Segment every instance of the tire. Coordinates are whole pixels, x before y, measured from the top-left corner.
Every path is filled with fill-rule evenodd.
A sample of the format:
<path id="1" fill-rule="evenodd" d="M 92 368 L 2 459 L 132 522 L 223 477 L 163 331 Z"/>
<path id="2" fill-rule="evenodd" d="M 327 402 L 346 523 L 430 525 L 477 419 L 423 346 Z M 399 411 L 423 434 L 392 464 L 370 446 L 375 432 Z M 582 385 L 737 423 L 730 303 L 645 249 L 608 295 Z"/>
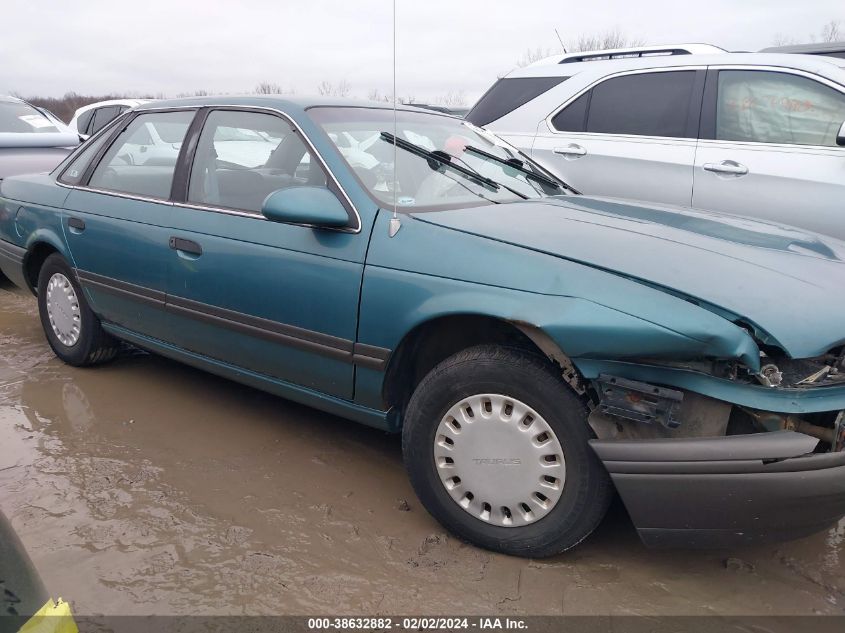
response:
<path id="1" fill-rule="evenodd" d="M 599 525 L 612 499 L 613 486 L 603 465 L 587 444 L 592 434 L 587 422 L 587 408 L 546 359 L 521 350 L 485 345 L 466 349 L 441 362 L 421 381 L 410 399 L 404 423 L 402 442 L 404 461 L 417 496 L 429 513 L 455 535 L 480 547 L 511 555 L 540 558 L 555 555 L 578 545 Z M 563 476 L 558 479 L 557 498 L 541 500 L 549 491 L 544 487 L 539 499 L 531 498 L 511 509 L 504 501 L 536 494 L 517 490 L 523 485 L 535 486 L 536 466 L 537 437 L 553 447 L 550 451 L 562 450 Z M 460 403 L 471 402 L 470 408 L 478 408 L 477 394 L 499 394 L 505 398 L 482 399 L 484 414 L 462 418 L 464 438 L 454 434 L 451 447 L 460 449 L 451 465 L 443 461 L 445 437 L 453 431 L 442 425 L 461 416 L 450 417 Z M 474 487 L 486 488 L 492 502 L 503 501 L 498 507 L 467 494 L 458 502 L 461 487 Z M 513 424 L 530 424 L 528 435 L 544 428 L 552 430 L 552 435 L 540 433 L 527 442 Z M 470 480 L 455 484 L 441 479 L 453 466 Z M 541 417 L 530 422 L 522 404 Z M 547 513 L 532 521 L 525 509 Z M 526 458 L 505 458 L 524 449 Z M 539 463 L 552 457 L 540 456 Z M 486 521 L 478 516 L 487 511 Z"/>
<path id="2" fill-rule="evenodd" d="M 57 357 L 69 365 L 81 367 L 102 363 L 113 359 L 118 350 L 118 342 L 103 330 L 99 320 L 89 307 L 74 271 L 60 254 L 55 253 L 47 257 L 39 272 L 37 291 L 40 318 L 47 340 Z M 62 278 L 70 285 L 74 301 L 69 299 L 69 304 L 76 306 L 76 322 L 78 331 L 67 336 L 73 336 L 60 341 L 60 335 L 53 327 L 48 306 L 51 279 L 58 281 Z M 54 290 L 60 291 L 66 286 L 58 285 Z M 68 314 L 66 309 L 62 314 Z"/>

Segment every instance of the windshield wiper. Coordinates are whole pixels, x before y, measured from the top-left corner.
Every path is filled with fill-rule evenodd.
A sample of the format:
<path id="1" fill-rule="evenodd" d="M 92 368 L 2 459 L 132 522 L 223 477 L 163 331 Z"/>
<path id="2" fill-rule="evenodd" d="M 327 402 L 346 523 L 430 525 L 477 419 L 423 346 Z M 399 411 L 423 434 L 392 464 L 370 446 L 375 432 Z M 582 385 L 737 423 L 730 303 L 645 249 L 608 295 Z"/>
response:
<path id="1" fill-rule="evenodd" d="M 527 177 L 557 189 L 563 189 L 562 184 L 554 180 L 525 167 L 523 162 L 517 158 L 506 159 L 495 155 L 484 150 L 468 145 L 467 144 L 465 151 L 471 152 L 480 156 L 498 163 L 512 168 L 522 173 Z"/>
<path id="2" fill-rule="evenodd" d="M 387 132 L 381 132 L 380 137 L 384 140 L 420 157 L 425 158 L 433 169 L 438 169 L 433 165 L 436 163 L 455 171 L 480 184 L 494 191 L 498 191 L 501 188 L 499 183 L 472 170 L 453 163 L 450 156 L 444 152 L 430 151 L 422 147 L 403 139 L 398 138 Z"/>

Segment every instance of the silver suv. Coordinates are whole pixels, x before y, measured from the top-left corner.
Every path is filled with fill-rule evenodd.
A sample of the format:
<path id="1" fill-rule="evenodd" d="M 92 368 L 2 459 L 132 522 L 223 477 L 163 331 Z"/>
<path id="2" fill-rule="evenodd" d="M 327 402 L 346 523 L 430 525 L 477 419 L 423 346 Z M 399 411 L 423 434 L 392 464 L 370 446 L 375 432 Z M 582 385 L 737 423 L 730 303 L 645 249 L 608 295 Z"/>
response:
<path id="1" fill-rule="evenodd" d="M 651 49 L 559 56 L 517 70 L 496 82 L 466 116 L 468 121 L 492 130 L 546 166 L 583 193 L 647 200 L 757 217 L 845 238 L 845 59 L 793 54 L 706 52 L 675 46 Z"/>

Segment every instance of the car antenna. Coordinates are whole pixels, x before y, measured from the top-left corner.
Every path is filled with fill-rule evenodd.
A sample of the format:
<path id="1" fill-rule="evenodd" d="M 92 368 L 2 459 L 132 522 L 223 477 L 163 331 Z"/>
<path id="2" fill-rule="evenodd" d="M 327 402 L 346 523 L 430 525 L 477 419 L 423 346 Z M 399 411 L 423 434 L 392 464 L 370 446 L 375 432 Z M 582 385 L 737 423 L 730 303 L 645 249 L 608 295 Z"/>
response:
<path id="1" fill-rule="evenodd" d="M 566 48 L 558 31 L 555 27 L 554 30 L 558 39 L 560 43 L 561 48 L 564 54 L 568 54 Z"/>
<path id="2" fill-rule="evenodd" d="M 393 93 L 392 97 L 393 103 L 393 201 L 393 214 L 389 223 L 389 237 L 392 238 L 397 234 L 401 227 L 401 222 L 398 216 L 397 207 L 397 175 L 396 171 L 397 165 L 397 108 L 396 101 L 397 97 L 396 92 L 396 0 L 393 0 Z"/>

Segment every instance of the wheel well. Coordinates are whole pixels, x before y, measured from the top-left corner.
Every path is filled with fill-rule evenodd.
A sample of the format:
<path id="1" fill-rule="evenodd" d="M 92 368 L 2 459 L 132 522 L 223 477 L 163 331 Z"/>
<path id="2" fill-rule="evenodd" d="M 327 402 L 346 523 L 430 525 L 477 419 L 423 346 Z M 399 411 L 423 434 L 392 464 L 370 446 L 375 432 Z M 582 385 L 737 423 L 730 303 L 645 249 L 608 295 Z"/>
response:
<path id="1" fill-rule="evenodd" d="M 58 252 L 56 248 L 45 242 L 36 242 L 30 249 L 25 258 L 24 267 L 26 281 L 34 295 L 37 293 L 38 278 L 42 266 L 45 260 L 53 253 Z"/>
<path id="2" fill-rule="evenodd" d="M 437 364 L 461 350 L 480 344 L 496 344 L 514 347 L 542 356 L 559 365 L 558 356 L 565 358 L 559 349 L 556 354 L 550 354 L 535 343 L 535 337 L 527 335 L 525 327 L 502 319 L 479 315 L 452 315 L 433 319 L 418 326 L 406 335 L 392 355 L 386 373 L 383 390 L 384 403 L 388 408 L 393 407 L 402 412 L 417 385 Z"/>

